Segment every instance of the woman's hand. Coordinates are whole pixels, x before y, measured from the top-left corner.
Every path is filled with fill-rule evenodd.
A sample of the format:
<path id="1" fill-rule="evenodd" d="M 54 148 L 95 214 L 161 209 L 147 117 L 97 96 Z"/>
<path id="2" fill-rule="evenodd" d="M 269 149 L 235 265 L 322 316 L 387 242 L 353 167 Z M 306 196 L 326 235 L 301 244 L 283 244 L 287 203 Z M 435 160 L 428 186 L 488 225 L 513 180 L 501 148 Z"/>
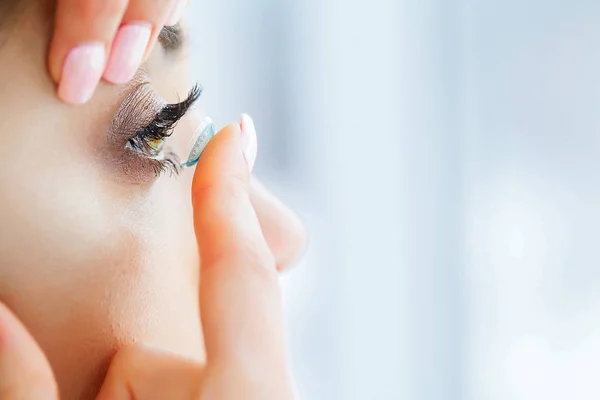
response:
<path id="1" fill-rule="evenodd" d="M 297 244 L 303 242 L 302 229 L 291 212 L 279 204 L 261 223 L 255 209 L 279 203 L 255 183 L 251 183 L 250 171 L 255 151 L 245 156 L 244 148 L 252 148 L 257 137 L 250 119 L 241 125 L 231 125 L 222 130 L 211 142 L 199 162 L 193 182 L 192 195 L 194 207 L 194 220 L 201 257 L 200 310 L 208 362 L 204 365 L 142 345 L 125 348 L 115 355 L 98 399 L 124 400 L 183 399 L 294 399 L 293 385 L 285 350 L 280 291 L 276 269 L 276 263 L 285 264 L 298 250 Z M 57 390 L 49 365 L 39 348 L 20 323 L 4 308 L 0 308 L 0 398 L 39 399 L 57 399 Z M 271 235 L 285 231 L 281 222 L 294 220 L 296 232 L 281 239 L 296 239 L 296 245 L 272 239 L 279 248 L 274 251 L 263 234 L 264 228 L 274 230 Z M 281 218 L 276 217 L 282 211 Z"/>
<path id="2" fill-rule="evenodd" d="M 226 127 L 209 144 L 198 165 L 193 184 L 194 219 L 201 259 L 200 308 L 207 355 L 207 365 L 200 365 L 165 353 L 155 349 L 139 346 L 123 350 L 114 358 L 98 400 L 216 399 L 281 400 L 294 399 L 294 392 L 284 344 L 284 330 L 280 290 L 274 256 L 268 246 L 250 199 L 250 175 L 251 155 L 245 159 L 242 149 L 257 139 L 252 127 L 244 126 L 244 132 L 237 124 Z"/>
<path id="3" fill-rule="evenodd" d="M 256 178 L 252 177 L 250 187 L 250 199 L 257 215 L 265 238 L 273 255 L 274 255 L 278 270 L 281 271 L 291 266 L 299 257 L 306 246 L 307 241 L 304 226 L 296 214 L 286 206 L 263 186 Z"/>
<path id="4" fill-rule="evenodd" d="M 51 76 L 58 85 L 58 97 L 69 104 L 81 104 L 87 102 L 92 96 L 101 78 L 116 84 L 126 83 L 131 79 L 152 48 L 162 28 L 176 24 L 182 16 L 187 0 L 58 0 L 55 21 L 55 29 L 49 55 L 49 68 Z"/>

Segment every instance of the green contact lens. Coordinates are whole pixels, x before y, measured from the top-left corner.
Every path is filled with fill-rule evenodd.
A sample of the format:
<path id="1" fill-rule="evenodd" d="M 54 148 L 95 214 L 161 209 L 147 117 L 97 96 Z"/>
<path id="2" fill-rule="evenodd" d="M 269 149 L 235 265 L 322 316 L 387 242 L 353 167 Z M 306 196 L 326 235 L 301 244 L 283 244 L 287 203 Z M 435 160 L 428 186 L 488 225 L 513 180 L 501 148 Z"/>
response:
<path id="1" fill-rule="evenodd" d="M 216 130 L 214 123 L 209 117 L 202 120 L 190 141 L 191 145 L 192 146 L 188 157 L 186 161 L 181 163 L 181 167 L 192 167 L 197 164 L 203 152 L 210 141 L 214 137 Z"/>

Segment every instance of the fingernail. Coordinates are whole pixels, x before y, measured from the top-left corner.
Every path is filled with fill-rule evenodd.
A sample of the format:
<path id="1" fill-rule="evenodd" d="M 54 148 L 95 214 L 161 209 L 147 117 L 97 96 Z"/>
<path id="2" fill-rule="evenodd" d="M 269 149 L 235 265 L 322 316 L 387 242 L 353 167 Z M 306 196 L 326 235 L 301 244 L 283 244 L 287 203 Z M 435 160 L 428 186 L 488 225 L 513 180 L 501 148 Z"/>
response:
<path id="1" fill-rule="evenodd" d="M 132 23 L 122 26 L 119 30 L 114 40 L 107 68 L 104 74 L 104 78 L 109 81 L 116 84 L 123 84 L 129 82 L 133 77 L 140 66 L 150 38 L 151 32 L 151 25 L 146 23 L 141 22 L 139 23 Z"/>
<path id="2" fill-rule="evenodd" d="M 173 6 L 172 10 L 170 14 L 165 23 L 165 26 L 171 26 L 175 25 L 181 20 L 187 1 L 188 0 L 175 0 Z"/>
<path id="3" fill-rule="evenodd" d="M 257 154 L 257 136 L 255 128 L 254 123 L 251 117 L 246 114 L 242 114 L 240 124 L 241 130 L 242 148 L 244 156 L 248 165 L 250 171 L 252 171 L 256 160 Z"/>
<path id="4" fill-rule="evenodd" d="M 65 102 L 71 104 L 82 104 L 87 102 L 92 96 L 102 76 L 106 62 L 105 45 L 100 42 L 92 42 L 80 45 L 72 49 L 68 54 L 64 62 L 58 89 L 58 97 Z"/>

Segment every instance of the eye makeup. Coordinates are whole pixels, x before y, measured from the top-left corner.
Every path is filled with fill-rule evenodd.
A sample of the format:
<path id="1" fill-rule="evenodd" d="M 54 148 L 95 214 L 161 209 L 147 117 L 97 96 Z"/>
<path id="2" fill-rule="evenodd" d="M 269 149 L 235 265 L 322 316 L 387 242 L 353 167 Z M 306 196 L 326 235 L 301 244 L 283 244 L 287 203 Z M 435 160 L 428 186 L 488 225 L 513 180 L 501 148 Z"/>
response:
<path id="1" fill-rule="evenodd" d="M 195 85 L 183 101 L 173 104 L 166 103 L 152 88 L 148 82 L 143 82 L 136 85 L 122 103 L 111 124 L 108 137 L 111 150 L 109 154 L 112 160 L 110 164 L 120 169 L 127 178 L 133 182 L 147 182 L 164 173 L 175 175 L 181 171 L 182 165 L 177 155 L 166 143 L 177 124 L 193 105 L 202 93 L 199 86 Z"/>
<path id="2" fill-rule="evenodd" d="M 186 99 L 178 103 L 164 105 L 151 122 L 142 129 L 138 130 L 135 135 L 127 141 L 126 148 L 136 152 L 145 157 L 160 163 L 159 173 L 165 170 L 170 170 L 172 174 L 178 173 L 178 160 L 170 153 L 165 154 L 165 143 L 168 137 L 170 137 L 177 123 L 186 113 L 201 95 L 201 88 L 196 84 L 190 91 Z"/>

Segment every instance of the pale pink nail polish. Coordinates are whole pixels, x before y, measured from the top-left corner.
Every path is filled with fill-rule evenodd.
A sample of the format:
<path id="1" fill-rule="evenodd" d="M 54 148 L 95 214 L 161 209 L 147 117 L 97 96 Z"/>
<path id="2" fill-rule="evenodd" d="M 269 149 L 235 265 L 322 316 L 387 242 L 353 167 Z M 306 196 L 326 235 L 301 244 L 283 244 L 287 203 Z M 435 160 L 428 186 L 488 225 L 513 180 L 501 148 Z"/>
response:
<path id="1" fill-rule="evenodd" d="M 242 114 L 241 119 L 240 125 L 241 129 L 242 147 L 243 153 L 247 163 L 250 171 L 252 171 L 256 160 L 257 154 L 257 136 L 255 128 L 254 123 L 251 117 L 246 114 Z"/>
<path id="2" fill-rule="evenodd" d="M 114 40 L 106 71 L 103 78 L 115 84 L 123 84 L 129 82 L 133 77 L 140 66 L 150 38 L 151 32 L 151 24 L 140 22 L 138 23 L 130 23 L 121 27 L 118 32 Z"/>
<path id="3" fill-rule="evenodd" d="M 187 0 L 175 0 L 170 14 L 165 23 L 165 26 L 172 26 L 177 24 L 181 19 L 187 3 Z"/>
<path id="4" fill-rule="evenodd" d="M 71 104 L 82 104 L 87 102 L 92 96 L 102 76 L 104 70 L 106 59 L 105 45 L 100 42 L 91 42 L 82 44 L 72 49 L 65 58 L 58 88 L 58 97 L 65 102 Z"/>

